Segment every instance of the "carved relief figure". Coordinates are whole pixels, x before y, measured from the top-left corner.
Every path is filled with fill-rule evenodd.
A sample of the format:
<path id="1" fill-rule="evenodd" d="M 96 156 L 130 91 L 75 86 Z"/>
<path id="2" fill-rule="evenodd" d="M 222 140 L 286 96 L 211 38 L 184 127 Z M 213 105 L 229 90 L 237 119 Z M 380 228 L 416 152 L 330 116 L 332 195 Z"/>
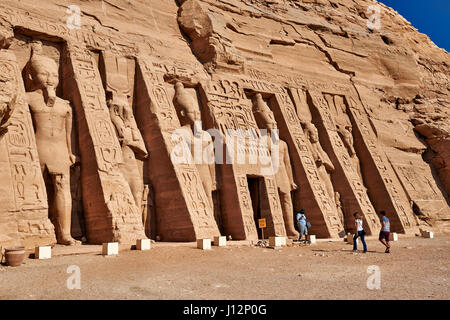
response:
<path id="1" fill-rule="evenodd" d="M 182 127 L 191 134 L 191 153 L 194 157 L 196 150 L 193 149 L 196 147 L 201 151 L 200 155 L 201 159 L 196 159 L 196 166 L 201 178 L 203 186 L 212 207 L 214 206 L 213 201 L 212 194 L 217 188 L 216 180 L 215 161 L 204 161 L 203 152 L 207 152 L 208 159 L 214 159 L 214 153 L 213 142 L 210 134 L 202 129 L 201 122 L 201 114 L 198 105 L 192 96 L 185 89 L 183 84 L 179 80 L 175 85 L 175 90 L 174 103 L 180 114 L 180 120 Z M 197 147 L 201 145 L 201 149 Z"/>
<path id="2" fill-rule="evenodd" d="M 118 138 L 121 146 L 123 157 L 123 162 L 119 165 L 123 175 L 130 187 L 136 206 L 141 209 L 144 192 L 144 183 L 136 159 L 144 160 L 149 156 L 146 149 L 140 132 L 137 127 L 132 108 L 128 101 L 130 94 L 130 88 L 127 71 L 127 59 L 124 57 L 119 57 L 104 51 L 103 56 L 105 68 L 107 103 L 110 113 L 111 120 L 115 127 Z M 146 217 L 142 216 L 142 220 L 144 224 Z"/>
<path id="3" fill-rule="evenodd" d="M 318 131 L 314 124 L 310 123 L 302 123 L 311 145 L 311 151 L 317 167 L 319 175 L 321 180 L 325 186 L 330 199 L 334 199 L 334 189 L 331 180 L 330 176 L 335 169 L 331 161 L 326 153 L 323 149 L 320 143 L 319 138 Z"/>
<path id="4" fill-rule="evenodd" d="M 276 182 L 278 187 L 278 191 L 282 208 L 284 222 L 286 228 L 287 236 L 293 238 L 298 238 L 299 235 L 294 226 L 294 214 L 291 193 L 291 191 L 296 190 L 298 188 L 294 181 L 293 176 L 292 168 L 290 160 L 288 147 L 286 142 L 280 139 L 279 142 L 279 167 L 275 175 Z M 277 129 L 277 124 L 274 115 L 266 103 L 263 99 L 261 94 L 257 93 L 254 98 L 254 112 L 259 128 L 268 130 L 268 144 L 271 144 L 271 131 Z"/>
<path id="5" fill-rule="evenodd" d="M 336 125 L 338 133 L 340 136 L 347 150 L 359 176 L 362 178 L 359 159 L 356 154 L 354 147 L 354 141 L 352 133 L 352 126 L 350 125 L 344 125 L 338 124 Z"/>
<path id="6" fill-rule="evenodd" d="M 344 217 L 345 217 L 342 206 L 341 197 L 340 193 L 339 192 L 335 192 L 335 201 L 338 214 L 341 221 L 342 225 L 346 225 L 344 223 Z"/>
<path id="7" fill-rule="evenodd" d="M 53 189 L 53 199 L 50 203 L 49 210 L 51 214 L 51 219 L 54 224 L 58 244 L 73 245 L 81 243 L 71 237 L 71 212 L 72 202 L 70 188 L 70 167 L 76 162 L 76 157 L 72 153 L 71 142 L 72 120 L 72 109 L 69 102 L 56 96 L 56 88 L 59 82 L 58 67 L 55 61 L 43 55 L 41 43 L 34 43 L 32 49 L 32 55 L 28 65 L 27 76 L 31 87 L 27 91 L 27 100 L 33 120 L 40 163 L 43 175 L 48 177 L 46 181 L 47 187 Z"/>
<path id="8" fill-rule="evenodd" d="M 16 92 L 18 83 L 16 78 L 15 71 L 13 66 L 6 62 L 0 62 L 0 137 L 4 135 L 7 131 L 7 128 L 16 103 Z"/>

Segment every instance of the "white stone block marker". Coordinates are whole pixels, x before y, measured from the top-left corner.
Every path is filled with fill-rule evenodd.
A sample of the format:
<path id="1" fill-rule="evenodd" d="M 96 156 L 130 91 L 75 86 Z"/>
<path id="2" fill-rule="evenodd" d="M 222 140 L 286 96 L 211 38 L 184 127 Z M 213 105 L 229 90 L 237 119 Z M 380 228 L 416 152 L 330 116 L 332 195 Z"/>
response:
<path id="1" fill-rule="evenodd" d="M 353 241 L 353 234 L 349 233 L 347 233 L 347 237 L 346 239 L 347 243 L 351 243 L 352 245 Z"/>
<path id="2" fill-rule="evenodd" d="M 51 257 L 51 246 L 37 246 L 39 247 L 35 247 L 35 259 L 50 259 Z"/>
<path id="3" fill-rule="evenodd" d="M 102 254 L 108 256 L 114 255 L 118 255 L 119 253 L 119 246 L 118 242 L 110 242 L 108 243 L 103 243 Z"/>
<path id="4" fill-rule="evenodd" d="M 317 242 L 316 236 L 314 235 L 308 235 L 307 238 L 310 242 L 310 244 L 316 244 Z"/>
<path id="5" fill-rule="evenodd" d="M 151 246 L 151 240 L 149 239 L 138 239 L 136 242 L 136 250 L 142 251 L 146 250 L 150 250 Z"/>
<path id="6" fill-rule="evenodd" d="M 211 248 L 211 239 L 207 238 L 203 239 L 197 239 L 197 248 L 199 249 L 206 250 L 210 250 Z"/>
<path id="7" fill-rule="evenodd" d="M 269 237 L 269 245 L 272 247 L 281 247 L 282 245 L 286 245 L 286 238 L 284 237 L 280 237 L 274 236 L 276 237 Z"/>
<path id="8" fill-rule="evenodd" d="M 390 233 L 390 241 L 398 241 L 398 234 L 394 232 Z"/>
<path id="9" fill-rule="evenodd" d="M 422 236 L 425 238 L 434 238 L 434 235 L 432 231 L 426 230 L 423 233 L 422 231 Z"/>
<path id="10" fill-rule="evenodd" d="M 224 236 L 215 236 L 214 239 L 214 246 L 225 247 L 226 245 L 226 237 Z"/>

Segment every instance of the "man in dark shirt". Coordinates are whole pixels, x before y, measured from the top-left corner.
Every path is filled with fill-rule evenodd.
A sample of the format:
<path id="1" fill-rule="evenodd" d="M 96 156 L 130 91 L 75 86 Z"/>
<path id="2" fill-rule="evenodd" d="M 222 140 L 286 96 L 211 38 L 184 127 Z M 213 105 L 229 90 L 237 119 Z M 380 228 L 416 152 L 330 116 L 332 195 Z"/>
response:
<path id="1" fill-rule="evenodd" d="M 389 253 L 390 251 L 390 222 L 386 215 L 385 211 L 380 211 L 381 220 L 381 224 L 382 226 L 379 235 L 379 240 L 386 248 L 385 253 Z"/>

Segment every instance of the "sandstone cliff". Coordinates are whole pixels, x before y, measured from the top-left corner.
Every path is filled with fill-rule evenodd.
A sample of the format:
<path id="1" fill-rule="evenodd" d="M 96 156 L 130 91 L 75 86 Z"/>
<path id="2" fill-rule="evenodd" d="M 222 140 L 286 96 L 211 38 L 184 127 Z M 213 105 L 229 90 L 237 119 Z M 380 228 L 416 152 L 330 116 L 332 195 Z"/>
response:
<path id="1" fill-rule="evenodd" d="M 450 85 L 450 55 L 422 34 L 394 10 L 376 1 L 354 0 L 73 0 L 18 1 L 4 0 L 0 5 L 0 41 L 6 60 L 17 66 L 18 76 L 24 75 L 33 40 L 43 41 L 45 54 L 59 63 L 61 76 L 57 94 L 71 102 L 75 112 L 74 151 L 82 160 L 78 168 L 72 168 L 73 223 L 79 236 L 84 235 L 94 244 L 107 240 L 131 241 L 142 236 L 145 227 L 146 236 L 181 241 L 210 236 L 220 232 L 236 239 L 254 239 L 257 235 L 254 218 L 268 217 L 269 233 L 285 235 L 275 177 L 265 176 L 258 182 L 261 201 L 256 212 L 251 178 L 256 172 L 253 167 L 221 166 L 217 168 L 218 187 L 212 191 L 214 202 L 208 203 L 208 188 L 202 188 L 200 168 L 169 165 L 170 144 L 168 135 L 180 126 L 179 111 L 173 102 L 175 82 L 180 81 L 200 106 L 205 128 L 258 128 L 251 110 L 255 93 L 260 93 L 272 111 L 280 129 L 280 137 L 287 142 L 297 189 L 293 191 L 293 209 L 307 207 L 315 233 L 323 237 L 334 237 L 352 230 L 351 215 L 354 211 L 363 211 L 371 233 L 375 233 L 379 225 L 375 213 L 384 209 L 391 213 L 394 229 L 399 232 L 414 232 L 419 227 L 434 227 L 442 232 L 448 227 L 450 183 Z M 9 243 L 31 239 L 49 242 L 53 232 L 45 217 L 48 207 L 41 177 L 31 183 L 42 193 L 38 196 L 20 186 L 30 174 L 39 175 L 37 155 L 18 162 L 34 168 L 19 174 L 14 151 L 15 145 L 5 135 L 1 175 L 12 184 L 3 186 L 0 216 L 0 242 Z M 110 60 L 119 65 L 126 57 L 124 78 L 130 83 L 124 94 L 133 108 L 136 120 L 133 129 L 141 134 L 149 155 L 149 159 L 136 159 L 147 192 L 143 202 L 144 228 L 137 219 L 142 210 L 132 185 L 121 168 L 122 156 L 111 156 L 111 149 L 118 155 L 123 142 L 109 128 L 102 136 L 94 122 L 101 118 L 105 128 L 114 127 L 106 111 L 109 95 L 119 95 L 116 87 L 110 83 Z M 313 142 L 309 141 L 311 125 L 317 128 L 319 144 L 334 166 L 334 171 L 314 166 Z M 67 28 L 67 22 L 76 11 L 67 11 L 70 4 L 80 7 L 80 29 Z M 99 84 L 96 95 L 101 101 L 92 102 L 87 87 Z M 18 126 L 32 136 L 31 118 Z M 367 10 L 370 5 L 379 9 L 379 21 Z M 29 89 L 17 84 L 18 96 Z M 22 96 L 23 115 L 30 117 Z M 28 148 L 34 151 L 34 138 L 30 138 Z"/>

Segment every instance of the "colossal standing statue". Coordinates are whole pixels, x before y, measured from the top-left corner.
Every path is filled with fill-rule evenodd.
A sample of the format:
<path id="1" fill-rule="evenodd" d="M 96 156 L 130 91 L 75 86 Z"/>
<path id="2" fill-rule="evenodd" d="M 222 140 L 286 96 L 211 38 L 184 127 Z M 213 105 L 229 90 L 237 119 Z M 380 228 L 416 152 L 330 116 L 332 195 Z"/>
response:
<path id="1" fill-rule="evenodd" d="M 326 153 L 323 149 L 320 143 L 319 138 L 318 131 L 314 124 L 307 122 L 309 123 L 302 123 L 311 145 L 312 154 L 316 164 L 321 181 L 325 186 L 329 197 L 334 203 L 335 194 L 330 175 L 335 169 L 331 161 Z"/>
<path id="2" fill-rule="evenodd" d="M 31 86 L 27 89 L 27 100 L 33 120 L 41 169 L 46 181 L 47 191 L 52 190 L 53 198 L 49 202 L 50 218 L 55 227 L 57 242 L 66 245 L 73 245 L 81 243 L 71 237 L 71 213 L 72 201 L 70 189 L 70 168 L 76 161 L 76 157 L 72 153 L 71 142 L 72 120 L 72 109 L 69 101 L 63 100 L 56 96 L 56 88 L 59 82 L 58 66 L 55 61 L 42 54 L 42 43 L 33 43 L 31 58 L 27 67 L 26 79 Z"/>
<path id="3" fill-rule="evenodd" d="M 180 114 L 180 121 L 182 126 L 191 136 L 191 142 L 190 149 L 202 181 L 203 186 L 212 207 L 214 207 L 212 195 L 212 192 L 217 189 L 213 142 L 210 134 L 202 129 L 201 114 L 198 105 L 194 99 L 186 90 L 181 82 L 177 81 L 175 85 L 175 90 L 174 103 Z M 207 152 L 206 157 L 204 157 L 204 152 Z M 205 158 L 213 161 L 205 161 Z M 194 157 L 197 152 L 198 157 Z M 198 148 L 196 152 L 195 148 Z"/>
<path id="4" fill-rule="evenodd" d="M 111 53 L 104 52 L 103 57 L 105 68 L 107 103 L 110 113 L 111 120 L 115 127 L 118 138 L 121 146 L 123 157 L 123 162 L 119 165 L 122 173 L 130 188 L 137 207 L 141 209 L 144 196 L 146 192 L 144 186 L 143 180 L 138 166 L 137 159 L 143 160 L 147 158 L 148 154 L 140 132 L 138 128 L 134 117 L 133 110 L 128 101 L 130 93 L 130 88 L 127 71 L 127 59 L 124 57 L 119 57 Z M 144 210 L 142 220 L 145 225 L 147 217 Z"/>
<path id="5" fill-rule="evenodd" d="M 279 138 L 278 159 L 274 159 L 278 162 L 278 169 L 275 174 L 275 177 L 283 213 L 283 217 L 285 225 L 287 236 L 291 238 L 298 238 L 299 234 L 295 229 L 294 222 L 294 214 L 291 193 L 291 191 L 296 190 L 298 188 L 294 181 L 287 143 Z M 269 148 L 271 151 L 270 144 L 272 143 L 271 138 L 273 134 L 272 131 L 277 129 L 277 123 L 271 110 L 263 99 L 261 94 L 257 93 L 254 98 L 254 112 L 259 128 L 268 130 L 268 140 Z M 272 159 L 277 155 L 272 155 Z"/>
<path id="6" fill-rule="evenodd" d="M 361 174 L 359 158 L 357 157 L 356 152 L 354 148 L 354 141 L 352 133 L 352 126 L 350 125 L 344 125 L 338 124 L 336 125 L 338 133 L 340 136 L 343 142 L 356 169 L 356 170 L 362 180 L 362 174 Z"/>

